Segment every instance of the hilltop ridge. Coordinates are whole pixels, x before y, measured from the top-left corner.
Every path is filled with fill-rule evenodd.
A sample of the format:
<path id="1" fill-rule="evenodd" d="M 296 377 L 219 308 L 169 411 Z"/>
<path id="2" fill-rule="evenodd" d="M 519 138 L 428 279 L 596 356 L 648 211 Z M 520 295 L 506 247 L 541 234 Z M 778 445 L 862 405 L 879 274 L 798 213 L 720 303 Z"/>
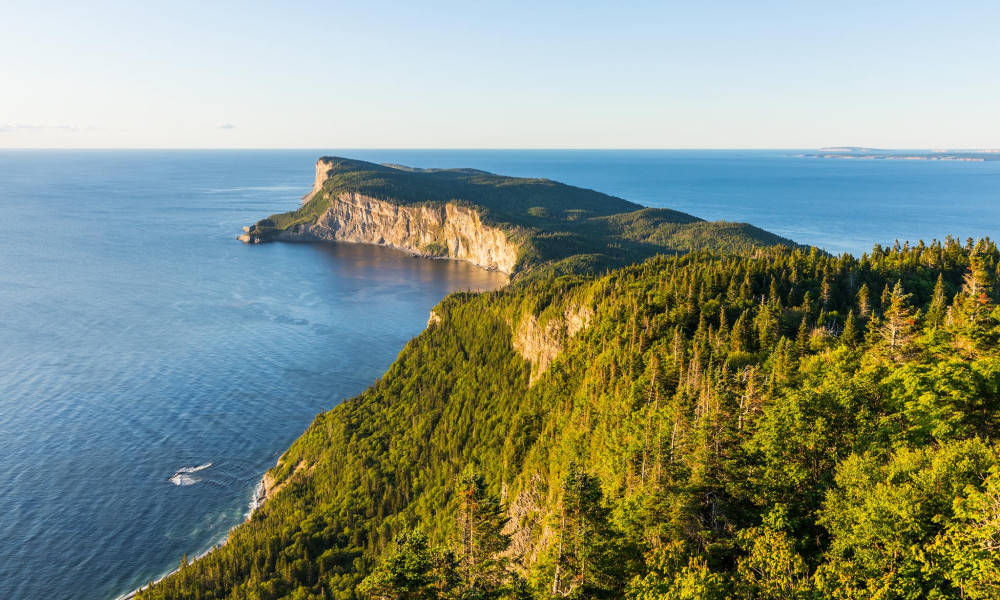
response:
<path id="1" fill-rule="evenodd" d="M 757 246 L 785 244 L 794 247 L 793 242 L 747 224 L 722 222 L 710 223 L 692 215 L 667 209 L 649 208 L 624 199 L 546 179 L 503 176 L 476 169 L 426 169 L 395 165 L 383 165 L 340 157 L 324 157 L 317 160 L 314 187 L 297 210 L 269 217 L 245 228 L 239 239 L 247 243 L 341 241 L 386 245 L 427 257 L 465 260 L 482 267 L 513 274 L 529 271 L 594 272 L 639 261 L 654 255 L 710 248 L 742 250 Z"/>

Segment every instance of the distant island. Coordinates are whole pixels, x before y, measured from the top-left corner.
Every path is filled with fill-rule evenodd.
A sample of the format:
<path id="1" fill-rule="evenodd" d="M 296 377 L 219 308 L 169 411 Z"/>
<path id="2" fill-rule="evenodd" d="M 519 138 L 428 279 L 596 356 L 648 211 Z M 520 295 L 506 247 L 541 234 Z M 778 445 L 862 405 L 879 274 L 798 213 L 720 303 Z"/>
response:
<path id="1" fill-rule="evenodd" d="M 882 150 L 870 148 L 847 146 L 827 147 L 818 149 L 816 153 L 803 155 L 810 158 L 846 159 L 914 160 L 983 162 L 988 161 L 1000 161 L 1000 149 L 962 150 Z"/>
<path id="2" fill-rule="evenodd" d="M 836 152 L 847 153 L 874 152 L 878 152 L 878 150 L 871 148 L 867 148 L 851 146 L 840 146 L 836 147 L 825 147 L 818 150 L 820 152 Z"/>

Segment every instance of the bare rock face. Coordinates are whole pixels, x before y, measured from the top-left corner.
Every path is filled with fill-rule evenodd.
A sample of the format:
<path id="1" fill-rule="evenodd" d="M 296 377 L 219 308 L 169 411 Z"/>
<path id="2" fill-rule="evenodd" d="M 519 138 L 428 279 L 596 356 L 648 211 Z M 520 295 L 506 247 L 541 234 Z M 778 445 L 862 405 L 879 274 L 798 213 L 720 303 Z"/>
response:
<path id="1" fill-rule="evenodd" d="M 435 203 L 423 205 L 401 205 L 367 196 L 356 192 L 330 192 L 323 189 L 324 183 L 330 179 L 336 168 L 334 161 L 322 159 L 317 161 L 313 188 L 303 199 L 303 205 L 322 193 L 336 194 L 330 198 L 330 208 L 313 223 L 296 225 L 281 232 L 258 231 L 258 225 L 244 227 L 244 233 L 236 239 L 251 244 L 275 241 L 309 242 L 334 241 L 374 244 L 396 248 L 419 256 L 463 260 L 485 269 L 511 274 L 516 264 L 519 246 L 500 228 L 484 224 L 477 210 L 450 203 Z"/>
<path id="2" fill-rule="evenodd" d="M 272 498 L 283 489 L 291 478 L 302 471 L 309 470 L 305 462 L 299 462 L 295 467 L 292 473 L 280 482 L 276 481 L 270 470 L 265 473 L 258 485 L 251 503 L 252 512 L 261 507 L 267 501 Z M 278 464 L 282 464 L 280 458 Z"/>
<path id="3" fill-rule="evenodd" d="M 476 210 L 451 204 L 419 205 L 402 206 L 356 193 L 342 193 L 331 199 L 331 207 L 313 224 L 298 225 L 280 233 L 277 239 L 283 241 L 341 241 L 375 244 L 392 247 L 423 256 L 464 260 L 483 268 L 511 274 L 517 261 L 517 247 L 501 229 L 484 224 Z M 317 166 L 317 186 L 321 177 L 322 160 Z"/>
<path id="4" fill-rule="evenodd" d="M 514 348 L 532 365 L 532 369 L 529 384 L 534 384 L 549 367 L 551 363 L 564 348 L 566 343 L 588 325 L 594 313 L 588 306 L 570 306 L 559 317 L 551 319 L 542 326 L 536 316 L 529 314 L 522 318 L 515 332 L 512 340 Z"/>
<path id="5" fill-rule="evenodd" d="M 317 162 L 315 168 L 315 174 L 314 185 L 310 193 L 303 197 L 303 203 L 308 202 L 313 196 L 321 191 L 324 183 L 330 178 L 332 170 L 334 166 L 332 162 L 321 158 Z"/>
<path id="6" fill-rule="evenodd" d="M 546 547 L 552 532 L 546 521 L 548 508 L 545 496 L 541 490 L 541 478 L 539 474 L 534 474 L 524 489 L 512 501 L 504 496 L 503 501 L 510 503 L 508 512 L 510 519 L 502 532 L 511 536 L 511 545 L 505 553 L 506 556 L 514 557 L 521 556 L 530 564 L 539 559 L 539 551 Z M 503 492 L 508 491 L 504 483 Z"/>

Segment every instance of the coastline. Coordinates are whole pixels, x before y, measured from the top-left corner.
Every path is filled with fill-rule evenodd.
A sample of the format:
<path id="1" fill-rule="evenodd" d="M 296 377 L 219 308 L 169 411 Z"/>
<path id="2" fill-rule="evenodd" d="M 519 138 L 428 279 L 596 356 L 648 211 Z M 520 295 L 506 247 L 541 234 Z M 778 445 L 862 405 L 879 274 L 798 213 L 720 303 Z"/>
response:
<path id="1" fill-rule="evenodd" d="M 282 486 L 269 481 L 269 468 L 261 477 L 254 489 L 248 504 L 248 509 L 242 522 L 230 528 L 222 538 L 189 562 L 194 562 L 203 558 L 212 552 L 225 546 L 233 529 L 247 523 L 253 515 L 267 500 L 272 494 L 277 492 Z M 411 258 L 439 260 L 453 260 L 470 264 L 487 272 L 502 273 L 507 276 L 504 282 L 498 289 L 506 287 L 511 283 L 512 275 L 494 268 L 476 264 L 466 259 L 448 256 L 435 256 L 416 252 L 409 248 L 401 247 L 391 244 L 381 244 L 364 241 L 344 240 L 325 240 L 319 239 L 313 240 L 279 239 L 278 241 L 284 243 L 342 243 L 379 246 L 388 248 L 408 254 Z M 149 582 L 123 595 L 115 597 L 114 600 L 133 600 L 140 593 L 149 587 L 179 572 L 181 567 L 177 567 Z M 436 316 L 432 308 L 426 328 L 434 322 Z M 295 467 L 296 472 L 306 465 L 300 464 Z"/>
<path id="2" fill-rule="evenodd" d="M 414 259 L 445 261 L 453 261 L 468 264 L 487 272 L 501 274 L 506 276 L 506 281 L 501 287 L 506 287 L 517 273 L 508 272 L 500 269 L 495 266 L 486 266 L 478 264 L 466 258 L 450 256 L 437 255 L 419 251 L 412 248 L 391 243 L 376 243 L 365 241 L 346 239 L 329 240 L 325 239 L 306 239 L 290 237 L 280 238 L 270 242 L 249 242 L 243 239 L 246 235 L 236 236 L 235 240 L 248 244 L 273 243 L 300 244 L 346 244 L 368 246 L 375 246 L 392 250 L 405 254 Z"/>
<path id="3" fill-rule="evenodd" d="M 963 154 L 923 154 L 919 155 L 909 154 L 866 154 L 856 153 L 828 154 L 807 154 L 799 156 L 807 158 L 832 159 L 839 160 L 888 160 L 933 161 L 978 162 L 988 162 L 1000 159 L 992 155 L 979 156 Z"/>
<path id="4" fill-rule="evenodd" d="M 255 487 L 248 506 L 248 510 L 245 514 L 243 521 L 229 529 L 222 539 L 212 544 L 212 546 L 195 557 L 191 562 L 196 561 L 206 556 L 212 552 L 222 547 L 227 543 L 232 530 L 247 522 L 252 517 L 256 510 L 262 506 L 267 499 L 268 495 L 268 490 L 266 484 L 266 472 Z M 181 567 L 177 567 L 153 580 L 123 595 L 115 597 L 115 600 L 132 600 L 140 593 L 151 586 L 178 572 Z"/>

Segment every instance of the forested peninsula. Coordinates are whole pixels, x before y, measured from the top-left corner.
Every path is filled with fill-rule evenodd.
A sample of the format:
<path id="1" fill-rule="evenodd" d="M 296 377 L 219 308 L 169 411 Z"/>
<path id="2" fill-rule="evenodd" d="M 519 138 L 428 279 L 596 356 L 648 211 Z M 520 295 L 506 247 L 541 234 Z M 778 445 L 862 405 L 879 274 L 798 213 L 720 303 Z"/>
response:
<path id="1" fill-rule="evenodd" d="M 528 272 L 594 274 L 613 267 L 634 263 L 658 254 L 683 252 L 705 248 L 721 250 L 746 250 L 756 246 L 794 243 L 746 223 L 707 222 L 691 215 L 667 209 L 646 208 L 623 199 L 545 179 L 507 177 L 473 169 L 418 169 L 397 165 L 383 165 L 337 157 L 323 157 L 317 162 L 314 186 L 298 210 L 272 216 L 245 228 L 239 239 L 249 244 L 276 241 L 345 241 L 385 245 L 427 257 L 466 260 L 479 266 L 511 274 Z"/>
<path id="2" fill-rule="evenodd" d="M 387 373 L 366 391 L 319 415 L 267 475 L 268 498 L 226 544 L 138 594 L 142 599 L 316 599 L 627 598 L 633 600 L 752 598 L 785 599 L 1000 598 L 1000 308 L 1000 253 L 990 239 L 876 246 L 862 257 L 829 255 L 746 225 L 705 221 L 545 180 L 509 178 L 472 170 L 419 170 L 340 159 L 321 159 L 317 187 L 299 210 L 262 220 L 245 233 L 247 242 L 341 240 L 395 245 L 417 254 L 466 260 L 512 273 L 511 284 L 496 292 L 451 294 L 435 307 L 426 330 L 405 346 Z M 491 229 L 513 254 L 485 249 L 468 237 L 472 223 Z"/>

